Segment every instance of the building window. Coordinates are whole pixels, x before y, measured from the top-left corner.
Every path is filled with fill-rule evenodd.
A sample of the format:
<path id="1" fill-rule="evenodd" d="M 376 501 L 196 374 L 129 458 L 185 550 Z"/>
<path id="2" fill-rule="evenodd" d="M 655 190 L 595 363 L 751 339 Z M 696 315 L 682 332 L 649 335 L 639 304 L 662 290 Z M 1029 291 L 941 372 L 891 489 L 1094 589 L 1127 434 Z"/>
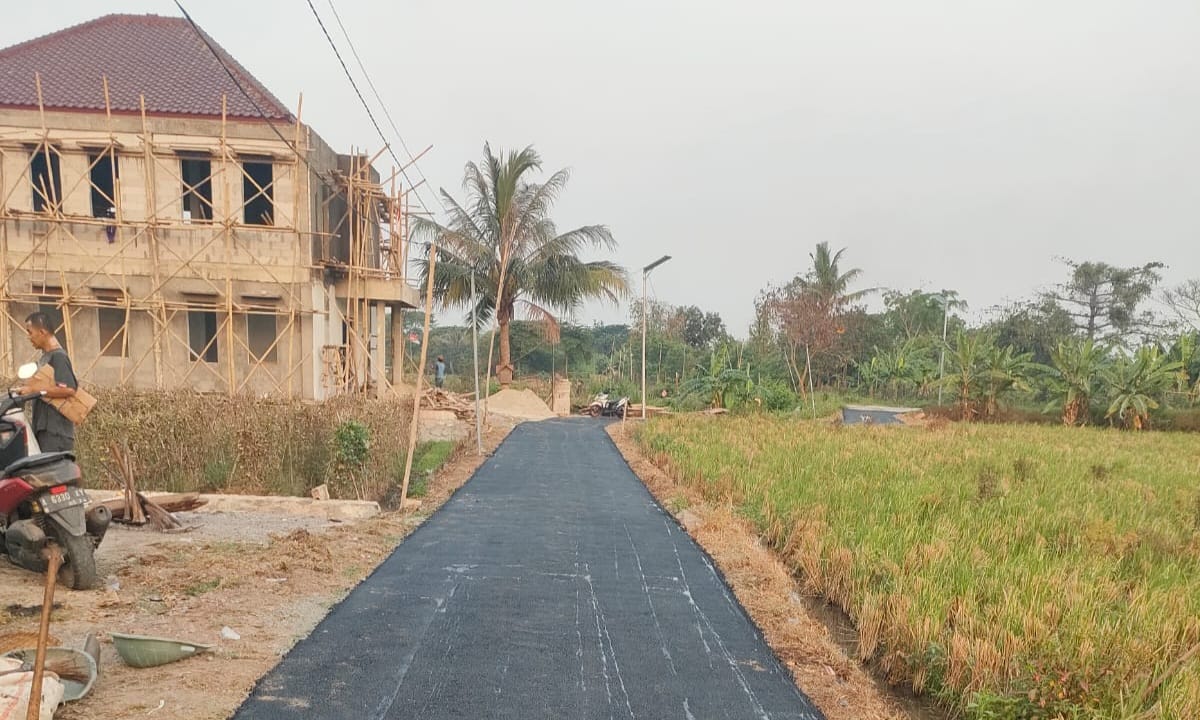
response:
<path id="1" fill-rule="evenodd" d="M 248 225 L 273 225 L 273 164 L 269 161 L 247 161 L 242 162 L 243 171 L 244 223 Z"/>
<path id="2" fill-rule="evenodd" d="M 218 363 L 217 328 L 217 316 L 215 311 L 191 310 L 187 312 L 189 331 L 189 346 L 191 361 L 196 362 L 201 360 L 211 363 Z"/>
<path id="3" fill-rule="evenodd" d="M 211 221 L 213 217 L 211 171 L 211 161 L 209 157 L 183 156 L 180 160 L 181 175 L 183 186 L 183 221 Z"/>
<path id="4" fill-rule="evenodd" d="M 116 213 L 116 180 L 119 176 L 119 164 L 115 153 L 110 149 L 98 154 L 89 154 L 88 158 L 90 170 L 89 175 L 91 190 L 91 210 L 93 218 L 114 218 Z"/>
<path id="5" fill-rule="evenodd" d="M 60 169 L 60 160 L 57 152 L 48 146 L 43 145 L 34 150 L 31 159 L 31 177 L 33 193 L 33 202 L 32 207 L 35 212 L 56 212 L 60 205 L 62 195 Z"/>
<path id="6" fill-rule="evenodd" d="M 264 314 L 254 313 L 247 315 L 247 344 L 253 362 L 273 363 L 277 361 L 277 350 L 276 343 L 278 336 L 277 316 L 273 314 Z"/>
<path id="7" fill-rule="evenodd" d="M 99 334 L 100 354 L 105 357 L 127 357 L 128 353 L 125 344 L 125 326 L 126 314 L 123 309 L 103 307 L 97 309 L 97 321 Z"/>
<path id="8" fill-rule="evenodd" d="M 39 295 L 36 311 L 44 313 L 48 317 L 55 336 L 61 346 L 70 354 L 70 349 L 67 341 L 64 317 L 58 303 L 62 296 L 62 288 L 34 285 L 34 292 Z"/>

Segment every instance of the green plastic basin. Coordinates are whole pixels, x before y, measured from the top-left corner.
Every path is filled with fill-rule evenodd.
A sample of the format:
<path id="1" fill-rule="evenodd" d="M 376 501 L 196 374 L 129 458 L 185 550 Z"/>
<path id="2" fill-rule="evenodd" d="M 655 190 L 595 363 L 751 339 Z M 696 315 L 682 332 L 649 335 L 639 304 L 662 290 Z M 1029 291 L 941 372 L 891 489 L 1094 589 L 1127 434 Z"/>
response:
<path id="1" fill-rule="evenodd" d="M 153 667 L 181 660 L 211 649 L 212 645 L 206 645 L 179 640 L 113 632 L 108 632 L 118 653 L 124 662 L 132 667 L 143 668 Z"/>

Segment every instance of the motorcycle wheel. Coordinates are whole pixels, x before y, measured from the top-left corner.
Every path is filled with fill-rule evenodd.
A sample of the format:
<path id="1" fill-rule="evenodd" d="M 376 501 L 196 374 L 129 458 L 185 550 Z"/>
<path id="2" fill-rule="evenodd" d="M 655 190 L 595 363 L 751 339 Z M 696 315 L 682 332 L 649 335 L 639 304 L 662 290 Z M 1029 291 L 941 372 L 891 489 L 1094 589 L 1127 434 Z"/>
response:
<path id="1" fill-rule="evenodd" d="M 74 536 L 61 531 L 55 534 L 55 539 L 63 553 L 63 564 L 59 572 L 59 582 L 74 590 L 84 590 L 92 588 L 98 581 L 93 541 L 89 536 Z"/>

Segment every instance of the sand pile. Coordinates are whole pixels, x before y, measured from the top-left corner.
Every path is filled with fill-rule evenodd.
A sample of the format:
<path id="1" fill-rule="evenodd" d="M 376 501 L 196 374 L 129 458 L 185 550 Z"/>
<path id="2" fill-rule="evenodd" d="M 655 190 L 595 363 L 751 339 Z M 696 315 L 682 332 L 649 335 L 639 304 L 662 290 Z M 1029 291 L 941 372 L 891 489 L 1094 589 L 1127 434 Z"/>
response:
<path id="1" fill-rule="evenodd" d="M 556 416 L 543 400 L 531 390 L 516 390 L 508 387 L 487 398 L 487 412 L 512 418 L 526 420 L 539 420 L 551 418 Z"/>

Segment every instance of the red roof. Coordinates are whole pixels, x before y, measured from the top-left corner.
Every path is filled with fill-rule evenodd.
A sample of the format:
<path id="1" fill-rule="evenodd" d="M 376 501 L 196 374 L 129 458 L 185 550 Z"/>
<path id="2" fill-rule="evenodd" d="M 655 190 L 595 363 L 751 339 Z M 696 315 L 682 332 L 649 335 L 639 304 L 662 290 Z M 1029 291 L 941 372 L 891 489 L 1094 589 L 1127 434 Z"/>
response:
<path id="1" fill-rule="evenodd" d="M 230 117 L 291 120 L 291 112 L 210 37 L 209 42 L 262 112 L 253 106 L 207 46 L 202 36 L 183 18 L 142 15 L 112 14 L 0 50 L 0 107 L 38 107 L 35 73 L 40 75 L 45 108 L 95 111 L 105 109 L 102 77 L 108 77 L 111 108 L 116 112 L 139 112 L 139 95 L 145 95 L 147 113 L 220 117 L 222 96 L 227 97 L 227 112 Z"/>

